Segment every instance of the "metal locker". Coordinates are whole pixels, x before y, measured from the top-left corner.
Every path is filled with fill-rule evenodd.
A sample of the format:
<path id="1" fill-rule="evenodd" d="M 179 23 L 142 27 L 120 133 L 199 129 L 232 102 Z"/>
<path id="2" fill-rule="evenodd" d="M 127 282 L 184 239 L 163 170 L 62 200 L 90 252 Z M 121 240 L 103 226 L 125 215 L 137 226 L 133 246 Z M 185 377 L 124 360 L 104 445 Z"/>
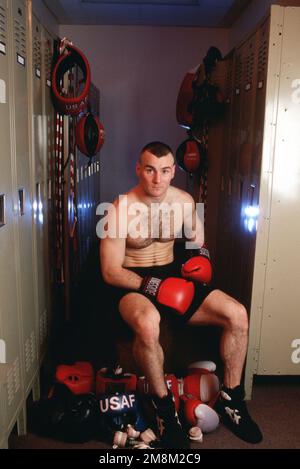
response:
<path id="1" fill-rule="evenodd" d="M 252 159 L 253 133 L 253 124 L 255 113 L 255 98 L 256 90 L 255 86 L 257 69 L 257 49 L 256 45 L 257 39 L 256 32 L 245 41 L 239 49 L 241 60 L 242 75 L 240 99 L 240 116 L 237 153 L 238 157 L 233 176 L 232 191 L 232 207 L 231 214 L 234 221 L 232 228 L 234 250 L 232 254 L 232 271 L 233 295 L 244 304 L 249 310 L 250 302 L 249 298 L 245 294 L 245 290 L 247 291 L 251 259 L 251 245 L 252 239 L 244 226 L 243 219 L 244 210 L 246 209 L 250 188 L 250 174 Z"/>
<path id="2" fill-rule="evenodd" d="M 257 70 L 257 36 L 255 32 L 241 47 L 240 49 L 242 65 L 242 78 L 241 101 L 241 111 L 238 160 L 238 172 L 242 175 L 248 175 L 251 167 L 251 151 L 253 143 L 253 124 L 255 113 L 255 102 L 256 90 L 255 86 Z"/>
<path id="3" fill-rule="evenodd" d="M 33 207 L 32 180 L 31 168 L 33 163 L 29 151 L 29 124 L 28 119 L 29 115 L 28 78 L 27 72 L 28 50 L 27 10 L 24 2 L 20 0 L 10 1 L 12 51 L 11 62 L 13 93 L 14 98 L 12 103 L 13 113 L 12 125 L 13 129 L 14 149 L 15 190 L 17 194 L 19 203 L 17 253 L 21 319 L 20 323 L 22 332 L 23 365 L 25 393 L 28 391 L 37 370 L 37 340 L 35 323 L 36 319 L 34 293 L 34 280 L 33 243 L 32 211 Z"/>
<path id="4" fill-rule="evenodd" d="M 265 110 L 266 96 L 267 69 L 268 59 L 269 29 L 270 22 L 268 17 L 257 30 L 257 72 L 255 84 L 256 89 L 255 104 L 255 112 L 253 128 L 254 132 L 253 137 L 252 153 L 251 176 L 252 180 L 251 181 L 257 187 L 259 181 L 258 180 L 261 170 L 261 162 L 263 139 L 263 130 Z"/>
<path id="5" fill-rule="evenodd" d="M 241 50 L 234 51 L 233 83 L 233 90 L 231 107 L 232 111 L 232 121 L 231 134 L 230 157 L 228 162 L 230 167 L 229 171 L 231 175 L 237 170 L 238 166 L 238 159 L 240 140 L 241 115 L 242 111 L 241 101 L 242 85 L 242 78 L 243 68 L 242 55 Z"/>
<path id="6" fill-rule="evenodd" d="M 215 215 L 219 210 L 219 195 L 216 189 L 220 187 L 222 169 L 222 162 L 228 158 L 223 158 L 228 151 L 228 146 L 223 144 L 224 140 L 224 119 L 229 120 L 229 110 L 226 106 L 224 109 L 224 118 L 220 117 L 213 122 L 209 129 L 208 142 L 208 163 L 207 186 L 207 200 L 206 198 L 207 209 L 205 221 L 205 236 L 213 262 L 216 257 L 217 237 L 217 228 L 218 220 Z M 230 87 L 228 78 L 231 74 L 232 60 L 228 58 L 217 63 L 211 75 L 211 80 L 218 88 L 224 100 L 224 106 L 230 91 Z"/>
<path id="7" fill-rule="evenodd" d="M 43 27 L 41 27 L 42 33 L 42 71 L 41 75 L 42 97 L 43 133 L 43 171 L 44 187 L 43 214 L 44 212 L 43 223 L 44 255 L 45 279 L 48 288 L 45 291 L 45 308 L 39 312 L 39 341 L 40 361 L 45 353 L 52 308 L 51 303 L 51 287 L 54 282 L 54 270 L 55 266 L 54 255 L 54 222 L 53 218 L 54 208 L 54 111 L 51 96 L 51 69 L 53 53 L 53 43 L 54 39 L 48 31 Z"/>
<path id="8" fill-rule="evenodd" d="M 299 288 L 300 278 L 300 239 L 299 235 L 300 205 L 300 167 L 299 163 L 300 141 L 299 125 L 300 115 L 299 83 L 300 61 L 298 52 L 300 44 L 299 30 L 300 26 L 300 8 L 271 6 L 267 68 L 265 110 L 261 168 L 259 184 L 259 212 L 253 281 L 249 345 L 245 376 L 247 396 L 251 395 L 253 375 L 300 375 L 300 327 L 299 314 L 300 292 Z"/>
<path id="9" fill-rule="evenodd" d="M 231 252 L 230 248 L 231 242 L 230 219 L 229 212 L 231 199 L 228 191 L 229 169 L 229 164 L 231 153 L 232 141 L 232 132 L 227 129 L 232 129 L 233 111 L 233 92 L 234 54 L 230 53 L 226 58 L 227 64 L 226 91 L 225 89 L 226 107 L 227 107 L 224 122 L 224 126 L 226 129 L 226 138 L 223 138 L 223 157 L 220 163 L 221 167 L 221 175 L 219 187 L 219 198 L 218 223 L 216 239 L 215 274 L 215 282 L 223 290 L 229 293 L 231 284 L 230 277 L 230 256 Z M 226 276 L 223 275 L 223 272 L 227 272 Z"/>
<path id="10" fill-rule="evenodd" d="M 240 145 L 241 121 L 242 108 L 241 104 L 243 64 L 242 59 L 242 52 L 239 50 L 234 52 L 233 62 L 232 81 L 233 79 L 232 99 L 230 105 L 231 119 L 224 125 L 228 125 L 229 133 L 229 140 L 228 153 L 225 158 L 226 160 L 223 164 L 222 197 L 223 201 L 222 210 L 222 221 L 218 228 L 222 239 L 218 242 L 218 246 L 221 251 L 219 256 L 223 259 L 221 269 L 217 270 L 222 281 L 222 285 L 227 293 L 232 295 L 236 295 L 235 273 L 236 269 L 236 263 L 240 261 L 236 252 L 238 245 L 236 238 L 237 234 L 237 223 L 238 201 L 234 195 L 236 193 L 238 158 Z M 223 272 L 226 272 L 225 277 Z"/>
<path id="11" fill-rule="evenodd" d="M 245 191 L 242 203 L 242 211 L 241 215 L 242 219 L 243 241 L 243 274 L 241 286 L 241 295 L 248 310 L 250 309 L 255 250 L 259 195 L 259 178 L 261 162 L 262 145 L 263 137 L 263 129 L 265 106 L 265 89 L 266 83 L 267 61 L 269 33 L 269 19 L 263 22 L 256 32 L 256 55 L 255 53 L 256 71 L 253 86 L 255 90 L 254 107 L 255 111 L 252 125 L 253 133 L 251 148 L 251 161 L 247 165 L 247 174 Z"/>
<path id="12" fill-rule="evenodd" d="M 44 159 L 44 151 L 42 116 L 42 58 L 42 48 L 41 25 L 38 19 L 32 14 L 31 25 L 31 36 L 32 58 L 32 69 L 31 73 L 32 83 L 32 88 L 33 96 L 32 94 L 33 114 L 32 118 L 33 126 L 34 161 L 35 177 L 35 182 L 40 182 L 42 186 L 44 182 L 44 168 L 45 164 Z"/>
<path id="13" fill-rule="evenodd" d="M 300 279 L 300 239 L 299 235 L 300 205 L 300 189 L 299 185 L 300 171 L 299 161 L 300 143 L 299 122 L 300 118 L 299 89 L 300 60 L 298 52 L 300 45 L 299 29 L 300 25 L 300 8 L 284 8 L 284 16 L 282 38 L 279 92 L 276 120 L 277 129 L 274 143 L 272 185 L 272 192 L 270 202 L 271 217 L 269 223 L 268 251 L 266 269 L 264 300 L 258 367 L 257 374 L 300 374 L 300 361 L 296 357 L 294 353 L 300 341 L 300 326 L 299 315 L 300 293 L 299 289 Z M 280 54 L 280 41 L 277 36 L 276 45 L 272 45 L 272 52 Z M 273 78 L 268 73 L 268 81 Z M 263 165 L 266 156 L 264 152 L 263 157 Z"/>
<path id="14" fill-rule="evenodd" d="M 1 299 L 0 314 L 0 338 L 3 350 L 5 346 L 6 357 L 0 357 L 1 418 L 3 431 L 11 426 L 21 404 L 22 392 L 20 334 L 19 311 L 17 281 L 16 271 L 17 272 L 15 243 L 17 232 L 17 224 L 18 208 L 14 188 L 14 162 L 11 156 L 11 132 L 10 125 L 12 98 L 12 81 L 9 66 L 9 58 L 12 54 L 12 43 L 9 31 L 10 26 L 8 4 L 7 0 L 0 0 L 0 120 L 1 124 L 0 131 L 1 148 L 0 167 L 0 295 Z"/>
<path id="15" fill-rule="evenodd" d="M 32 128 L 31 137 L 31 152 L 34 158 L 33 171 L 34 184 L 33 188 L 34 242 L 34 253 L 37 272 L 35 281 L 36 285 L 37 319 L 36 317 L 36 331 L 37 343 L 40 344 L 40 322 L 47 309 L 47 304 L 46 296 L 48 288 L 46 266 L 46 258 L 47 254 L 45 238 L 45 213 L 47 192 L 46 169 L 45 139 L 42 96 L 42 84 L 43 80 L 42 59 L 42 42 L 41 25 L 38 19 L 32 14 L 30 25 L 31 27 L 31 33 L 30 37 L 32 54 L 30 77 L 29 82 L 32 90 L 31 113 L 31 124 Z"/>
<path id="16" fill-rule="evenodd" d="M 244 65 L 242 49 L 238 49 L 234 55 L 234 64 L 232 104 L 232 113 L 230 147 L 231 146 L 228 157 L 227 172 L 225 182 L 226 211 L 224 215 L 227 226 L 228 239 L 227 240 L 226 259 L 228 275 L 228 292 L 233 295 L 237 295 L 236 274 L 236 268 L 240 261 L 238 252 L 239 248 L 238 236 L 237 235 L 239 227 L 239 193 L 240 183 L 238 175 L 238 160 L 240 149 L 241 133 L 242 117 L 243 111 L 242 102 Z"/>

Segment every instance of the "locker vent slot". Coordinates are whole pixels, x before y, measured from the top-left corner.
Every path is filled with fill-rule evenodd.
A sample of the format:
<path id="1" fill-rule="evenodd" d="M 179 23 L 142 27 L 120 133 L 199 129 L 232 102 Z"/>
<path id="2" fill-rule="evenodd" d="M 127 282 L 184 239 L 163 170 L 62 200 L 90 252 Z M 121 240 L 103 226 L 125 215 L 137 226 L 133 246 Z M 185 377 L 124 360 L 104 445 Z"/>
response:
<path id="1" fill-rule="evenodd" d="M 35 34 L 33 40 L 33 63 L 35 75 L 39 78 L 41 77 L 41 66 L 42 61 L 41 52 L 41 41 L 39 36 Z M 39 31 L 38 26 L 36 26 L 37 30 L 37 34 Z"/>
<path id="2" fill-rule="evenodd" d="M 9 367 L 7 375 L 7 390 L 8 404 L 9 406 L 13 403 L 15 395 L 17 394 L 20 388 L 20 367 L 19 360 L 20 359 L 16 358 L 13 364 Z"/>
<path id="3" fill-rule="evenodd" d="M 241 85 L 242 79 L 242 74 L 243 70 L 242 63 L 241 55 L 240 54 L 236 56 L 235 71 L 235 89 L 239 89 Z"/>
<path id="4" fill-rule="evenodd" d="M 27 374 L 30 369 L 31 365 L 31 352 L 30 345 L 30 341 L 29 337 L 26 341 L 25 346 L 25 369 Z"/>
<path id="5" fill-rule="evenodd" d="M 45 70 L 46 78 L 47 82 L 50 82 L 50 87 L 51 85 L 51 75 L 52 57 L 52 53 L 51 40 L 49 39 L 46 40 L 45 49 Z"/>
<path id="6" fill-rule="evenodd" d="M 245 81 L 245 85 L 254 83 L 253 82 L 254 66 L 255 55 L 254 50 L 254 44 L 251 42 L 249 45 L 249 51 L 245 59 L 245 78 L 244 76 Z"/>
<path id="7" fill-rule="evenodd" d="M 31 365 L 35 362 L 36 358 L 35 336 L 35 335 L 33 330 L 30 336 L 26 341 L 25 346 L 25 368 L 26 372 L 29 372 Z"/>
<path id="8" fill-rule="evenodd" d="M 16 395 L 20 388 L 20 369 L 19 358 L 15 358 L 17 359 L 14 362 L 13 369 L 14 367 L 14 377 L 15 389 L 15 393 Z"/>
<path id="9" fill-rule="evenodd" d="M 26 29 L 22 23 L 17 19 L 15 17 L 14 23 L 14 27 L 15 45 L 17 56 L 21 56 L 25 61 L 26 55 Z"/>
<path id="10" fill-rule="evenodd" d="M 11 366 L 8 371 L 7 376 L 7 391 L 8 403 L 9 407 L 13 402 L 14 398 L 14 384 L 13 371 L 13 367 Z"/>
<path id="11" fill-rule="evenodd" d="M 6 54 L 7 34 L 7 19 L 6 12 L 5 8 L 1 5 L 0 6 L 0 52 L 4 54 Z"/>
<path id="12" fill-rule="evenodd" d="M 39 338 L 40 346 L 42 346 L 47 336 L 48 323 L 47 322 L 47 310 L 46 310 L 40 315 L 39 324 Z"/>
<path id="13" fill-rule="evenodd" d="M 36 349 L 35 334 L 33 330 L 30 336 L 31 354 L 31 362 L 34 363 L 35 363 L 36 359 Z"/>
<path id="14" fill-rule="evenodd" d="M 44 313 L 44 341 L 47 338 L 48 334 L 48 319 L 47 310 L 45 310 Z"/>
<path id="15" fill-rule="evenodd" d="M 43 344 L 44 339 L 43 336 L 43 314 L 41 314 L 39 318 L 39 345 L 42 346 Z"/>
<path id="16" fill-rule="evenodd" d="M 47 142 L 48 162 L 48 169 L 50 177 L 52 174 L 52 163 L 54 156 L 53 152 L 54 146 L 52 141 L 53 129 L 52 124 L 53 126 L 53 121 L 50 116 L 47 116 Z"/>
<path id="17" fill-rule="evenodd" d="M 1 195 L 0 196 L 0 228 L 5 225 L 5 195 L 3 194 Z"/>
<path id="18" fill-rule="evenodd" d="M 227 72 L 226 81 L 226 86 L 225 95 L 227 99 L 230 99 L 232 94 L 233 72 L 232 61 L 230 61 Z"/>
<path id="19" fill-rule="evenodd" d="M 262 88 L 262 85 L 260 85 L 260 82 L 264 83 L 266 78 L 267 63 L 268 45 L 268 27 L 266 27 L 262 29 L 261 34 L 259 47 L 258 54 L 258 84 L 259 88 Z"/>

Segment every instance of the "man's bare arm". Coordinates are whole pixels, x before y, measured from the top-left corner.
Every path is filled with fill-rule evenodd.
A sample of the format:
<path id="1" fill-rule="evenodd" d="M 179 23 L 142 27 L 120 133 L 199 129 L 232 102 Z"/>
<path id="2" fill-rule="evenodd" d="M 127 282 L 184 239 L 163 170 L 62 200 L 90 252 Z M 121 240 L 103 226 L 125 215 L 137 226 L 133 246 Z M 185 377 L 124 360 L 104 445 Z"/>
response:
<path id="1" fill-rule="evenodd" d="M 109 210 L 107 216 L 107 229 L 109 226 L 111 230 L 107 237 L 103 238 L 100 244 L 100 258 L 102 275 L 106 283 L 131 290 L 138 290 L 141 284 L 142 279 L 139 275 L 123 267 L 125 255 L 127 227 L 125 225 L 123 233 L 120 227 L 120 219 L 127 220 L 126 212 L 127 208 L 115 200 L 114 205 L 114 209 Z"/>
<path id="2" fill-rule="evenodd" d="M 102 274 L 105 282 L 111 285 L 132 290 L 139 290 L 143 278 L 128 269 L 122 267 L 123 261 L 124 261 L 125 251 L 126 239 L 120 238 L 113 239 L 108 237 L 101 240 L 100 247 L 100 261 Z"/>
<path id="3" fill-rule="evenodd" d="M 193 200 L 192 196 L 188 195 L 188 203 L 192 204 L 192 217 L 190 216 L 190 212 L 187 212 L 187 216 L 184 216 L 184 225 L 186 228 L 186 233 L 193 231 L 193 237 L 186 237 L 185 239 L 194 244 L 193 248 L 200 248 L 204 243 L 204 229 L 202 221 L 200 219 L 196 209 L 194 200 Z"/>

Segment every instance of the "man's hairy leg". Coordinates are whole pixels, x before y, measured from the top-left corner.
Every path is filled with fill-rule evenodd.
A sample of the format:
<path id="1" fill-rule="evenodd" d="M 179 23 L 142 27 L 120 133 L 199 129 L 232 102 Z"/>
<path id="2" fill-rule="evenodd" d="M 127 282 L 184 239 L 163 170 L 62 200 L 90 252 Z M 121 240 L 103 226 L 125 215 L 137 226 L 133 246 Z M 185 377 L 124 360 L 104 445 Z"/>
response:
<path id="1" fill-rule="evenodd" d="M 159 313 L 153 304 L 148 299 L 137 293 L 129 293 L 122 298 L 119 304 L 119 310 L 122 317 L 132 329 L 135 334 L 133 345 L 133 356 L 138 366 L 147 379 L 150 388 L 150 392 L 160 397 L 167 396 L 167 389 L 164 378 L 164 356 L 162 348 L 159 342 L 160 322 L 160 317 Z"/>
<path id="2" fill-rule="evenodd" d="M 215 290 L 211 292 L 188 322 L 189 325 L 214 325 L 222 328 L 222 333 L 220 347 L 220 353 L 224 366 L 224 383 L 226 387 L 233 388 L 240 384 L 243 369 L 247 350 L 248 338 L 248 321 L 246 309 L 237 301 L 226 294 L 219 290 Z"/>
<path id="3" fill-rule="evenodd" d="M 222 327 L 223 330 L 220 347 L 220 352 L 224 365 L 224 376 L 223 385 L 221 391 L 215 404 L 215 409 L 219 415 L 224 425 L 240 438 L 245 441 L 253 444 L 261 442 L 263 437 L 258 425 L 252 418 L 249 413 L 244 399 L 245 395 L 241 377 L 245 361 L 248 339 L 248 319 L 247 312 L 244 306 L 234 299 L 219 290 L 214 290 L 208 295 L 189 322 L 192 325 L 216 325 Z"/>
<path id="4" fill-rule="evenodd" d="M 167 390 L 164 378 L 163 364 L 164 360 L 163 351 L 160 344 L 158 342 L 154 342 L 150 344 L 145 342 L 142 338 L 136 335 L 133 345 L 133 354 L 136 361 L 139 367 L 143 372 L 147 379 L 149 383 L 150 392 L 158 396 L 158 397 L 162 397 L 167 395 Z"/>

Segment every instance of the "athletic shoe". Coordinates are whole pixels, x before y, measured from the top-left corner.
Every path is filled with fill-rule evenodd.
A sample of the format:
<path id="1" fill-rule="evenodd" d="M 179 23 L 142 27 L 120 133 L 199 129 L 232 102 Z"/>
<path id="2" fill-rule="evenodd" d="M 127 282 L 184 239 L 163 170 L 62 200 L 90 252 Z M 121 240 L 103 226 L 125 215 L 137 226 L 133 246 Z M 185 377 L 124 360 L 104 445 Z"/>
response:
<path id="1" fill-rule="evenodd" d="M 165 448 L 185 449 L 189 448 L 189 440 L 187 434 L 183 429 L 180 422 L 176 411 L 173 397 L 170 391 L 168 391 L 168 395 L 162 398 L 159 398 L 155 396 L 152 397 L 152 402 L 156 411 L 157 431 L 158 436 L 162 447 Z"/>
<path id="2" fill-rule="evenodd" d="M 215 409 L 220 416 L 222 423 L 233 432 L 236 436 L 245 441 L 253 444 L 261 442 L 263 438 L 262 434 L 257 424 L 253 420 L 249 414 L 244 399 L 245 393 L 240 385 L 232 389 L 223 386 L 220 392 L 220 396 L 215 405 Z"/>

